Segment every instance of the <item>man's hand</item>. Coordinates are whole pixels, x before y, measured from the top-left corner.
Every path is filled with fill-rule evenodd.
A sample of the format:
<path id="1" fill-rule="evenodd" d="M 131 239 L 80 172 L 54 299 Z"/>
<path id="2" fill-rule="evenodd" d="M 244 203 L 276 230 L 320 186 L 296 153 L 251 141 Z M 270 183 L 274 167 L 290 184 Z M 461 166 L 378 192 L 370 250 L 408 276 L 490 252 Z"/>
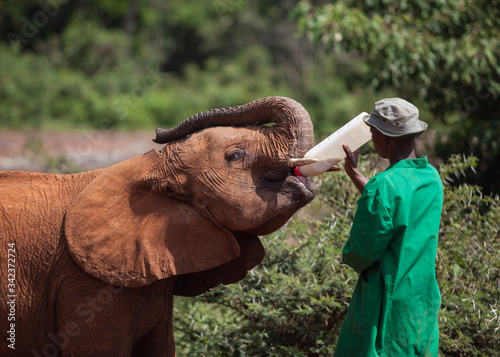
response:
<path id="1" fill-rule="evenodd" d="M 329 172 L 335 172 L 340 171 L 343 169 L 339 166 L 334 166 L 330 168 L 326 171 Z"/>
<path id="2" fill-rule="evenodd" d="M 350 149 L 347 145 L 343 145 L 344 152 L 346 153 L 345 163 L 344 167 L 347 174 L 351 179 L 361 193 L 363 193 L 364 187 L 369 180 L 357 169 L 359 156 L 361 148 L 360 148 L 353 152 L 352 153 Z"/>
<path id="3" fill-rule="evenodd" d="M 352 153 L 350 149 L 347 145 L 343 145 L 344 152 L 346 153 L 345 164 L 345 170 L 348 175 L 351 176 L 351 175 L 357 167 L 361 148 L 359 148 L 353 152 Z"/>

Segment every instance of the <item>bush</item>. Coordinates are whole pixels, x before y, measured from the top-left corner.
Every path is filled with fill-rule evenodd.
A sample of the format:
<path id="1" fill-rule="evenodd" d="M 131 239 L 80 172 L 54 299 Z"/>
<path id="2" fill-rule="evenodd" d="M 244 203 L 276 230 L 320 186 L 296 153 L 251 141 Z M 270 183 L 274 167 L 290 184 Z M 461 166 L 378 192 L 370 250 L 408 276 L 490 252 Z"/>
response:
<path id="1" fill-rule="evenodd" d="M 277 232 L 262 239 L 266 249 L 266 257 L 260 265 L 248 274 L 247 278 L 236 284 L 218 287 L 211 292 L 194 299 L 176 298 L 174 322 L 179 355 L 216 356 L 332 356 L 340 327 L 345 316 L 357 275 L 353 270 L 341 263 L 341 250 L 348 236 L 358 193 L 344 173 L 324 174 L 315 181 L 317 197 L 312 206 L 299 213 L 288 225 Z M 445 197 L 440 234 L 439 253 L 435 263 L 443 299 L 440 315 L 440 353 L 444 356 L 489 356 L 498 354 L 500 321 L 497 314 L 499 291 L 499 228 L 500 214 L 498 197 L 484 197 L 478 188 L 465 183 L 454 185 L 449 183 L 478 162 L 473 158 L 453 157 L 439 169 L 445 184 Z M 362 162 L 365 172 L 374 172 L 376 165 L 375 158 L 366 156 Z"/>
<path id="2" fill-rule="evenodd" d="M 447 356 L 494 356 L 500 351 L 500 320 L 498 311 L 500 292 L 500 235 L 499 231 L 500 213 L 500 201 L 498 197 L 483 196 L 479 187 L 463 183 L 454 186 L 453 182 L 462 180 L 468 171 L 477 164 L 477 158 L 453 156 L 441 170 L 441 175 L 446 184 L 439 245 L 440 253 L 437 269 L 442 295 L 442 306 L 440 314 L 441 352 Z"/>

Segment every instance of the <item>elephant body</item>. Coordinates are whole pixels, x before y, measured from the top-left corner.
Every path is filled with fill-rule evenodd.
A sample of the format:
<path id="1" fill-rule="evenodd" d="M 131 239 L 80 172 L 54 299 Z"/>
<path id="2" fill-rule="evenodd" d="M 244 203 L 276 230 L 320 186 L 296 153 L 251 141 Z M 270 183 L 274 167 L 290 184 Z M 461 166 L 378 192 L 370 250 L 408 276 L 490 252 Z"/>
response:
<path id="1" fill-rule="evenodd" d="M 297 102 L 284 97 L 269 97 L 238 107 L 213 110 L 195 115 L 171 130 L 157 130 L 156 142 L 166 144 L 161 151 L 154 150 L 104 169 L 72 175 L 55 175 L 27 172 L 0 172 L 0 236 L 2 240 L 0 302 L 1 356 L 175 356 L 172 320 L 173 295 L 196 296 L 218 285 L 237 282 L 264 258 L 264 250 L 258 236 L 270 233 L 281 227 L 298 210 L 314 198 L 306 179 L 292 176 L 288 160 L 301 157 L 313 144 L 312 125 L 306 110 Z M 260 124 L 275 123 L 269 127 Z"/>
<path id="2" fill-rule="evenodd" d="M 174 355 L 174 347 L 171 314 L 175 277 L 158 281 L 140 289 L 128 288 L 108 284 L 85 273 L 68 254 L 62 231 L 64 216 L 68 206 L 88 183 L 100 174 L 103 170 L 71 175 L 53 175 L 18 172 L 0 174 L 0 192 L 2 211 L 2 229 L 16 234 L 3 238 L 6 244 L 15 242 L 16 275 L 15 284 L 15 343 L 1 343 L 0 356 L 56 356 L 63 347 L 64 355 L 126 356 L 133 350 L 137 356 Z M 2 342 L 8 341 L 8 332 L 11 321 L 1 318 Z M 2 301 L 2 317 L 8 316 L 3 311 L 10 311 L 6 301 Z M 0 251 L 3 263 L 7 261 L 6 248 Z M 5 290 L 7 284 L 2 284 L 2 296 L 12 295 Z M 123 319 L 123 306 L 127 306 L 128 319 Z M 6 270 L 2 269 L 2 281 L 7 282 Z M 36 242 L 41 234 L 44 238 L 42 244 Z M 110 338 L 109 331 L 114 331 L 115 339 Z M 148 350 L 157 348 L 157 352 Z M 118 319 L 121 325 L 116 325 Z M 9 348 L 9 344 L 16 349 Z"/>

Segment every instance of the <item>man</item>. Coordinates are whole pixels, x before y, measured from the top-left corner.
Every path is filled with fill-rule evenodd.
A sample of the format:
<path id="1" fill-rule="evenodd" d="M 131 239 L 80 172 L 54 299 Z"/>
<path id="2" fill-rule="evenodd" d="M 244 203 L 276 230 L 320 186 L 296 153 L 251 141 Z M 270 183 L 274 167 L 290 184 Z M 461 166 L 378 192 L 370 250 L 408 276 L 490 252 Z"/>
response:
<path id="1" fill-rule="evenodd" d="M 352 296 L 346 318 L 342 326 L 334 356 L 348 357 L 357 356 L 438 356 L 438 314 L 441 298 L 435 275 L 435 261 L 443 197 L 442 182 L 436 169 L 429 165 L 426 157 L 416 158 L 414 148 L 414 138 L 419 135 L 427 128 L 427 124 L 419 120 L 419 110 L 412 104 L 400 98 L 389 98 L 377 102 L 371 115 L 364 120 L 370 126 L 374 147 L 380 156 L 389 160 L 390 166 L 383 172 L 378 174 L 368 181 L 357 168 L 359 150 L 353 153 L 344 145 L 346 156 L 345 170 L 361 193 L 349 238 L 342 251 L 343 261 L 357 271 L 360 276 Z"/>

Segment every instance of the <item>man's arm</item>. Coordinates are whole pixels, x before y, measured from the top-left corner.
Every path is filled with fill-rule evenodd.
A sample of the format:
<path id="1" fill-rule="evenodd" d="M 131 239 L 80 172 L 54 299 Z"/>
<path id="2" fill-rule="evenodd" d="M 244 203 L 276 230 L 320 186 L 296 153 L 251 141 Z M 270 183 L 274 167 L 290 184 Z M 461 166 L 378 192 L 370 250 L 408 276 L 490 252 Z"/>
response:
<path id="1" fill-rule="evenodd" d="M 393 226 L 391 216 L 386 206 L 380 200 L 377 193 L 372 192 L 365 194 L 358 200 L 358 205 L 351 229 L 350 235 L 342 251 L 342 257 L 344 262 L 360 273 L 381 260 L 389 244 L 393 237 Z"/>

